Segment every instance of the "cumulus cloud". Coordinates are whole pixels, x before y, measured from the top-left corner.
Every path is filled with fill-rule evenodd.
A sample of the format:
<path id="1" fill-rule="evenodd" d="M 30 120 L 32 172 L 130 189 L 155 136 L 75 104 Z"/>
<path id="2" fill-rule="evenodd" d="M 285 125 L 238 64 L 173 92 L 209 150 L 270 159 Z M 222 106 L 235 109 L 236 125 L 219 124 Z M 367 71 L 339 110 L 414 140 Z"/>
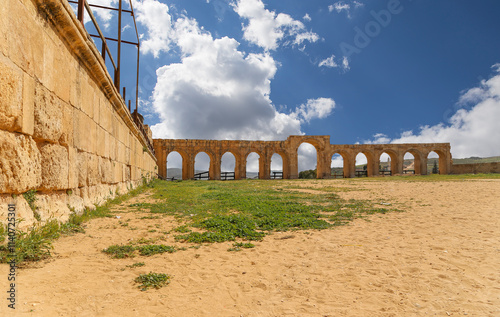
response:
<path id="1" fill-rule="evenodd" d="M 453 157 L 490 156 L 500 155 L 500 126 L 497 119 L 500 118 L 500 70 L 495 64 L 494 67 L 496 74 L 488 80 L 483 80 L 478 87 L 470 89 L 462 94 L 459 99 L 458 104 L 465 107 L 458 110 L 451 117 L 447 123 L 442 123 L 432 126 L 422 126 L 417 133 L 410 131 L 403 132 L 400 137 L 392 140 L 381 134 L 377 134 L 373 140 L 367 142 L 385 141 L 386 144 L 389 139 L 391 143 L 427 143 L 450 142 Z"/>
<path id="2" fill-rule="evenodd" d="M 309 14 L 307 13 L 306 13 L 303 18 L 304 21 L 310 22 L 312 20 Z"/>
<path id="3" fill-rule="evenodd" d="M 239 43 L 235 40 L 227 37 L 214 39 L 210 33 L 202 31 L 195 20 L 184 17 L 176 20 L 173 27 L 182 57 L 181 62 L 163 66 L 156 71 L 158 79 L 153 95 L 153 106 L 160 115 L 162 122 L 152 127 L 155 137 L 164 138 L 242 139 L 283 139 L 292 134 L 301 134 L 301 123 L 316 118 L 323 118 L 329 114 L 334 106 L 333 100 L 324 98 L 310 100 L 296 111 L 288 114 L 277 111 L 270 99 L 270 84 L 277 70 L 276 62 L 268 53 L 256 54 L 246 54 L 238 50 Z"/>
<path id="4" fill-rule="evenodd" d="M 291 44 L 301 45 L 304 41 L 315 42 L 319 40 L 319 36 L 315 33 L 307 30 L 302 22 L 294 19 L 288 14 L 281 13 L 277 14 L 266 9 L 262 0 L 237 0 L 233 5 L 234 10 L 239 16 L 248 20 L 248 24 L 243 26 L 244 36 L 246 40 L 267 50 L 273 50 L 277 49 L 280 42 L 287 38 L 291 38 Z"/>
<path id="5" fill-rule="evenodd" d="M 324 118 L 332 113 L 335 103 L 332 99 L 324 98 L 311 99 L 294 110 L 286 112 L 278 111 L 270 99 L 271 83 L 277 70 L 277 64 L 268 51 L 258 54 L 248 54 L 238 50 L 239 42 L 229 37 L 216 38 L 199 26 L 195 19 L 187 17 L 187 13 L 170 15 L 168 6 L 156 0 L 147 0 L 136 3 L 137 19 L 147 30 L 143 42 L 143 52 L 158 56 L 173 49 L 179 54 L 180 62 L 161 67 L 156 70 L 157 81 L 151 98 L 147 103 L 150 109 L 159 116 L 161 122 L 151 127 L 156 138 L 231 139 L 282 140 L 291 135 L 303 134 L 300 126 L 316 118 Z M 276 15 L 264 9 L 263 6 L 252 9 L 265 14 L 271 14 L 278 25 L 292 25 L 296 22 L 287 15 Z M 296 32 L 294 40 L 298 43 L 307 40 L 308 32 Z"/>
<path id="6" fill-rule="evenodd" d="M 301 122 L 308 122 L 312 119 L 317 119 L 315 118 L 321 119 L 325 118 L 330 115 L 335 107 L 335 101 L 329 98 L 320 98 L 316 99 L 309 99 L 306 104 L 303 104 L 298 107 L 297 108 L 294 113 Z"/>
<path id="7" fill-rule="evenodd" d="M 134 6 L 136 13 L 136 20 L 145 27 L 147 31 L 147 35 L 142 35 L 141 49 L 144 54 L 151 53 L 158 59 L 160 52 L 168 52 L 170 48 L 172 41 L 174 41 L 176 36 L 172 27 L 172 19 L 167 5 L 155 0 L 145 0 L 141 2 L 137 1 L 134 2 Z"/>

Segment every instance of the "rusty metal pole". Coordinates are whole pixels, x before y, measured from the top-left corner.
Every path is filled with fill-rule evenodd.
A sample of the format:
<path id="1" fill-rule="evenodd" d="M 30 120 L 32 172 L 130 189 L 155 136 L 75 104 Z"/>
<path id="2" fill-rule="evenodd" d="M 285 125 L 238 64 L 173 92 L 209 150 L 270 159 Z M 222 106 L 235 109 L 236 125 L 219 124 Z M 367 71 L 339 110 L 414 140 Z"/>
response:
<path id="1" fill-rule="evenodd" d="M 106 43 L 105 41 L 101 39 L 102 41 L 102 47 L 101 54 L 104 61 L 105 61 L 106 55 Z"/>
<path id="2" fill-rule="evenodd" d="M 80 22 L 84 25 L 84 5 L 86 0 L 78 0 L 78 12 L 77 17 Z"/>
<path id="3" fill-rule="evenodd" d="M 126 97 L 126 88 L 124 85 L 123 90 L 123 98 L 125 101 Z"/>
<path id="4" fill-rule="evenodd" d="M 137 53 L 137 62 L 136 87 L 136 106 L 135 110 L 137 113 L 138 109 L 138 101 L 139 83 L 139 69 L 140 51 L 140 43 L 138 38 Z"/>
<path id="5" fill-rule="evenodd" d="M 119 7 L 118 12 L 119 10 L 118 17 L 118 38 L 117 59 L 117 69 L 115 73 L 115 85 L 119 91 L 120 87 L 121 63 L 121 48 L 122 18 L 122 0 L 119 0 Z"/>

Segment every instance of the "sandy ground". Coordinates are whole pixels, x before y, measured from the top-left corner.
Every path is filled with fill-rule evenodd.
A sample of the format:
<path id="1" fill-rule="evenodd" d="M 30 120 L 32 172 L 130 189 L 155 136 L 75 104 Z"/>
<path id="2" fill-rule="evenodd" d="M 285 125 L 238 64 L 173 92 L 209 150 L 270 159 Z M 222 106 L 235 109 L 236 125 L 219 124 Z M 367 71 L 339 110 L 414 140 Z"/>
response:
<path id="1" fill-rule="evenodd" d="M 420 182 L 348 180 L 310 181 L 308 187 L 337 186 L 342 197 L 389 202 L 395 207 L 406 211 L 370 216 L 369 221 L 360 218 L 347 226 L 321 231 L 274 233 L 256 244 L 256 248 L 235 252 L 227 252 L 232 243 L 213 244 L 174 253 L 128 259 L 111 259 L 100 251 L 113 244 L 124 244 L 141 237 L 162 237 L 163 233 L 178 225 L 172 217 L 157 219 L 138 219 L 147 213 L 120 213 L 121 219 L 100 219 L 89 222 L 86 233 L 62 238 L 55 242 L 54 258 L 31 268 L 18 270 L 16 315 L 7 308 L 7 300 L 1 299 L 0 316 L 43 316 L 435 316 L 500 316 L 500 180 L 476 180 L 445 182 Z M 172 284 L 158 290 L 140 291 L 132 280 L 140 274 L 152 271 L 173 274 Z M 3 264 L 0 269 L 2 295 L 6 298 L 7 284 L 7 267 Z M 146 266 L 135 268 L 125 267 L 136 262 L 145 262 Z M 128 227 L 120 226 L 119 221 L 130 219 Z M 163 244 L 175 244 L 171 234 Z M 122 205 L 148 198 L 144 195 Z"/>

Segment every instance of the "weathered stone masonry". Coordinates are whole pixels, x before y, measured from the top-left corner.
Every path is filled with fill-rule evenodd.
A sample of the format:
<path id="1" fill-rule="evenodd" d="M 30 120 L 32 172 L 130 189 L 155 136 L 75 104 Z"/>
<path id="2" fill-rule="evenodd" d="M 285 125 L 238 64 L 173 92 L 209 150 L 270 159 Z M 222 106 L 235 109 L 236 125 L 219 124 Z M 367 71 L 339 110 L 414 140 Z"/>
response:
<path id="1" fill-rule="evenodd" d="M 147 149 L 145 137 L 140 133 L 113 82 L 97 49 L 66 0 L 2 0 L 0 7 L 0 221 L 5 223 L 6 204 L 12 201 L 12 194 L 17 194 L 18 216 L 24 218 L 24 227 L 35 222 L 33 213 L 20 193 L 37 189 L 37 203 L 42 221 L 53 217 L 64 221 L 70 213 L 69 207 L 77 211 L 102 203 L 106 199 L 125 192 L 139 183 L 143 177 L 150 177 L 156 173 L 156 161 L 154 155 Z"/>
<path id="2" fill-rule="evenodd" d="M 440 155 L 439 168 L 440 174 L 450 174 L 452 161 L 449 143 L 411 144 L 380 144 L 358 145 L 344 145 L 330 144 L 330 136 L 290 136 L 284 141 L 233 141 L 197 140 L 154 139 L 154 146 L 161 177 L 166 177 L 167 159 L 168 154 L 175 151 L 182 155 L 183 169 L 182 167 L 183 179 L 191 179 L 194 175 L 194 163 L 196 155 L 201 152 L 207 153 L 210 158 L 210 164 L 209 175 L 210 179 L 219 180 L 221 175 L 221 160 L 223 155 L 228 152 L 232 153 L 235 158 L 235 179 L 243 179 L 246 175 L 246 161 L 249 154 L 255 151 L 259 156 L 259 178 L 264 179 L 270 179 L 271 158 L 275 153 L 281 156 L 283 163 L 283 178 L 288 179 L 298 178 L 298 159 L 297 150 L 302 143 L 309 143 L 315 147 L 317 152 L 317 178 L 329 178 L 331 173 L 330 164 L 333 155 L 337 153 L 343 157 L 344 163 L 344 177 L 355 177 L 355 158 L 358 153 L 362 153 L 366 156 L 368 161 L 367 172 L 368 176 L 377 176 L 380 156 L 385 151 L 391 158 L 391 171 L 395 174 L 402 174 L 404 157 L 405 153 L 411 153 L 415 160 L 415 174 L 427 174 L 427 158 L 429 153 L 433 151 Z"/>

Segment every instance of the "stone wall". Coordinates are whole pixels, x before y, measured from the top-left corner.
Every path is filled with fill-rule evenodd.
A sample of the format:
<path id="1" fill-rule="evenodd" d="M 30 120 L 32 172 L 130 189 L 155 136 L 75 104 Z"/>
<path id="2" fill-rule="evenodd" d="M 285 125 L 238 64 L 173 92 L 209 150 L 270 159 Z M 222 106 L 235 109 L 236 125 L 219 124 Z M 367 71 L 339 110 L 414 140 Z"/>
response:
<path id="1" fill-rule="evenodd" d="M 24 218 L 21 227 L 31 225 L 36 219 L 22 194 L 36 189 L 38 219 L 45 221 L 53 217 L 65 221 L 73 210 L 80 212 L 87 208 L 92 208 L 119 193 L 124 193 L 141 182 L 143 177 L 151 177 L 156 174 L 156 159 L 146 146 L 146 139 L 135 125 L 127 108 L 112 80 L 98 51 L 82 25 L 78 21 L 66 0 L 2 0 L 0 7 L 0 221 L 6 223 L 7 203 L 17 201 L 18 217 Z"/>
<path id="2" fill-rule="evenodd" d="M 490 173 L 500 173 L 500 163 L 496 162 L 492 163 L 483 163 L 461 164 L 453 164 L 451 168 L 451 174 L 467 174 Z"/>

